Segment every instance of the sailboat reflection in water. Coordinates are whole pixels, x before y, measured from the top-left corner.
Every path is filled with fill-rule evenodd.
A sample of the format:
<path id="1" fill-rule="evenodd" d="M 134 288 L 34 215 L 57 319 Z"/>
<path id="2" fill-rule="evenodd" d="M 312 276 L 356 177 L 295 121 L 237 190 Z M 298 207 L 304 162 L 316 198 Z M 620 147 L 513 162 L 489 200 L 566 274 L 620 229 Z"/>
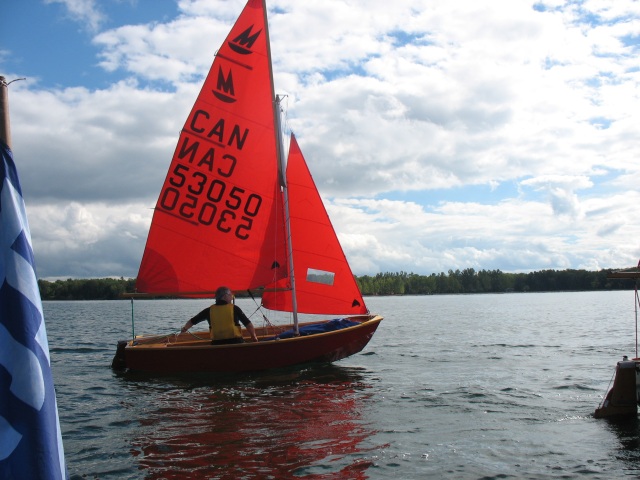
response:
<path id="1" fill-rule="evenodd" d="M 251 371 L 315 362 L 336 361 L 361 351 L 373 336 L 382 318 L 369 312 L 359 290 L 295 137 L 292 133 L 286 162 L 280 118 L 280 98 L 275 96 L 271 63 L 265 0 L 249 0 L 218 52 L 200 93 L 183 128 L 155 209 L 136 284 L 138 292 L 155 296 L 210 297 L 218 286 L 225 285 L 235 292 L 263 288 L 262 306 L 269 310 L 291 312 L 290 326 L 255 328 L 260 342 L 235 345 L 212 345 L 208 333 L 139 337 L 120 342 L 113 364 L 115 368 L 154 372 L 205 371 Z M 339 316 L 328 320 L 298 323 L 298 313 Z"/>
<path id="2" fill-rule="evenodd" d="M 264 376 L 257 380 L 218 385 L 213 389 L 205 383 L 190 389 L 171 389 L 156 399 L 163 407 L 154 412 L 146 411 L 132 450 L 139 469 L 144 470 L 146 479 L 184 478 L 185 474 L 193 478 L 332 478 L 366 479 L 375 452 L 382 448 L 371 443 L 374 433 L 362 418 L 362 405 L 368 398 L 367 386 L 356 369 L 324 365 L 310 370 L 273 376 Z"/>

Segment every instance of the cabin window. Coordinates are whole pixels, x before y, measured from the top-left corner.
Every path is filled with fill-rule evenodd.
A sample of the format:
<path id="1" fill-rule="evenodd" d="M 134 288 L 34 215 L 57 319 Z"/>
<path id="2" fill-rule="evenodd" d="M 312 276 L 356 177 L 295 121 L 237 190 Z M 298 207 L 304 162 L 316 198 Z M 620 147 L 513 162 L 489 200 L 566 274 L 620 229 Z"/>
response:
<path id="1" fill-rule="evenodd" d="M 306 281 L 328 285 L 333 285 L 334 281 L 335 273 L 309 268 L 308 268 L 306 277 Z"/>

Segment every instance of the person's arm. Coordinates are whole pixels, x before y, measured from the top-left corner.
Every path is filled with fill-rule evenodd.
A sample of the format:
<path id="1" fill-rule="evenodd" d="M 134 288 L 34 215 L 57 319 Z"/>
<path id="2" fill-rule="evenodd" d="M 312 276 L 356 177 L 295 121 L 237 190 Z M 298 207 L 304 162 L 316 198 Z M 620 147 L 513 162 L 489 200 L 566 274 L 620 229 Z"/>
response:
<path id="1" fill-rule="evenodd" d="M 209 308 L 205 308 L 205 309 L 198 313 L 198 314 L 188 321 L 185 324 L 182 328 L 181 331 L 183 333 L 187 331 L 194 325 L 208 318 L 209 312 Z"/>
<path id="2" fill-rule="evenodd" d="M 252 323 L 243 311 L 236 305 L 234 305 L 234 314 L 235 318 L 239 319 L 241 323 L 245 326 L 251 337 L 254 342 L 258 342 L 257 336 L 255 332 L 255 329 Z"/>
<path id="3" fill-rule="evenodd" d="M 256 334 L 255 329 L 252 323 L 252 322 L 249 321 L 245 326 L 251 337 L 254 343 L 259 341 Z"/>

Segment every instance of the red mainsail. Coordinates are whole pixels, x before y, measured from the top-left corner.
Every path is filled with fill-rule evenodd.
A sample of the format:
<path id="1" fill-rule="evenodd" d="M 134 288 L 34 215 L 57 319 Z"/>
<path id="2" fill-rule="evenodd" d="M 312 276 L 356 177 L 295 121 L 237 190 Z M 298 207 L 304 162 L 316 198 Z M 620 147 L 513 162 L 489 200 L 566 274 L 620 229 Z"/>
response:
<path id="1" fill-rule="evenodd" d="M 355 315 L 368 313 L 365 304 L 316 187 L 294 135 L 291 135 L 290 146 L 286 172 L 289 201 L 290 225 L 298 312 L 305 313 L 349 314 Z M 274 284 L 267 286 L 263 295 L 262 303 L 266 308 L 283 311 L 292 311 L 292 298 L 289 279 L 284 278 Z"/>
<path id="2" fill-rule="evenodd" d="M 219 50 L 198 97 L 182 131 L 156 206 L 137 280 L 137 288 L 139 292 L 191 296 L 208 296 L 221 284 L 236 290 L 256 288 L 283 277 L 287 271 L 281 190 L 279 185 L 274 113 L 274 97 L 265 6 L 263 0 L 250 0 Z"/>

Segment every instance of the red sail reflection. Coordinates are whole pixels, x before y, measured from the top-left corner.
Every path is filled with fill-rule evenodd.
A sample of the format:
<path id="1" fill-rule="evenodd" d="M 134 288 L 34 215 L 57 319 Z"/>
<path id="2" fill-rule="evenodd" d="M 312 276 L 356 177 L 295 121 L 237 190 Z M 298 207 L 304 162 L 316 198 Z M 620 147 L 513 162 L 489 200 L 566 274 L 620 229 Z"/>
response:
<path id="1" fill-rule="evenodd" d="M 366 471 L 371 464 L 372 445 L 367 446 L 362 443 L 375 433 L 361 417 L 363 402 L 369 397 L 368 388 L 358 373 L 331 366 L 311 374 L 300 372 L 278 377 L 272 376 L 218 386 L 202 386 L 191 389 L 172 389 L 160 397 L 162 407 L 140 423 L 147 433 L 134 442 L 132 454 L 139 456 L 138 463 L 148 479 L 212 478 L 221 479 L 253 478 L 367 479 Z"/>

